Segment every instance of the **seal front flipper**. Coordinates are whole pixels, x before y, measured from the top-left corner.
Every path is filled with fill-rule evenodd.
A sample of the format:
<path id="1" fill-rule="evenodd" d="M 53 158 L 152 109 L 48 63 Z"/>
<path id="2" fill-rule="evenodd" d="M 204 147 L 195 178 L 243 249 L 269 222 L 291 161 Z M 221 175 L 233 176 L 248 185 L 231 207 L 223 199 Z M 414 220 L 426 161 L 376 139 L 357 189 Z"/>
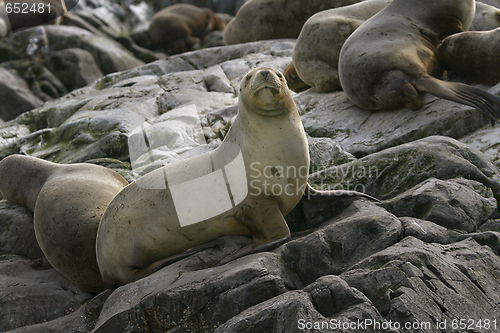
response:
<path id="1" fill-rule="evenodd" d="M 303 196 L 301 200 L 313 202 L 322 202 L 330 200 L 336 200 L 349 197 L 359 197 L 366 198 L 373 201 L 380 202 L 380 200 L 367 194 L 361 192 L 348 190 L 340 190 L 320 191 L 313 188 L 311 186 L 308 182 Z"/>
<path id="2" fill-rule="evenodd" d="M 414 81 L 418 90 L 427 92 L 437 97 L 446 99 L 477 108 L 491 118 L 493 122 L 500 123 L 496 118 L 500 118 L 500 98 L 479 88 L 460 83 L 443 81 L 430 76 L 424 76 Z"/>
<path id="3" fill-rule="evenodd" d="M 273 197 L 261 196 L 251 196 L 248 204 L 242 205 L 238 209 L 235 216 L 240 222 L 248 227 L 252 235 L 253 241 L 253 245 L 245 247 L 220 261 L 218 265 L 221 265 L 241 257 L 251 254 L 261 252 L 270 251 L 279 246 L 285 243 L 290 239 L 291 235 L 290 231 L 281 211 L 277 200 Z"/>

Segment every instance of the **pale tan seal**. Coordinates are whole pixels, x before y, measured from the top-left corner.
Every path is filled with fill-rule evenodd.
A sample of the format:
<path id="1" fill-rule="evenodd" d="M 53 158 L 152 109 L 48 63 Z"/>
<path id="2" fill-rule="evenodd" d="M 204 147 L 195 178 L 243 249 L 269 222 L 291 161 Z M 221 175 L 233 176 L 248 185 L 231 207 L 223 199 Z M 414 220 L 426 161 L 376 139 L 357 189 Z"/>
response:
<path id="1" fill-rule="evenodd" d="M 362 108 L 369 110 L 387 110 L 403 107 L 414 110 L 421 109 L 423 94 L 427 92 L 436 96 L 478 108 L 494 120 L 500 113 L 500 98 L 480 89 L 463 84 L 443 81 L 432 76 L 442 74 L 434 50 L 443 38 L 468 29 L 474 17 L 475 5 L 474 0 L 393 0 L 389 5 L 364 23 L 347 39 L 341 50 L 339 62 L 339 76 L 343 89 L 352 102 Z"/>
<path id="2" fill-rule="evenodd" d="M 321 200 L 343 195 L 363 195 L 355 192 L 331 192 L 319 193 L 307 185 L 309 162 L 308 143 L 297 109 L 283 76 L 278 70 L 264 67 L 252 70 L 241 80 L 238 114 L 221 146 L 212 152 L 164 166 L 145 175 L 126 187 L 111 201 L 102 218 L 97 237 L 97 259 L 104 281 L 110 285 L 121 285 L 141 278 L 184 256 L 187 251 L 224 235 L 252 235 L 254 245 L 235 256 L 271 249 L 287 241 L 291 234 L 284 218 L 302 198 L 305 192 Z"/>
<path id="3" fill-rule="evenodd" d="M 316 13 L 327 9 L 340 7 L 360 2 L 360 0 L 311 0 L 307 1 L 299 0 L 248 0 L 237 12 L 234 19 L 229 23 L 224 31 L 224 41 L 226 45 L 264 40 L 286 38 L 297 38 L 303 25 L 309 17 Z"/>
<path id="4" fill-rule="evenodd" d="M 472 83 L 480 83 L 488 85 L 494 85 L 500 82 L 500 63 L 499 59 L 500 51 L 500 28 L 489 31 L 468 31 L 452 35 L 444 39 L 440 45 L 436 48 L 436 54 L 443 68 L 454 72 L 464 79 Z"/>
<path id="5" fill-rule="evenodd" d="M 100 219 L 105 209 L 115 194 L 128 184 L 126 180 L 114 171 L 96 165 L 83 163 L 62 165 L 50 162 L 37 158 L 20 155 L 10 155 L 2 160 L 0 164 L 0 192 L 4 199 L 24 205 L 34 213 L 34 226 L 36 238 L 41 249 L 54 268 L 82 289 L 91 292 L 99 292 L 108 288 L 103 282 L 97 264 L 95 250 L 95 240 Z"/>
<path id="6" fill-rule="evenodd" d="M 477 1 L 476 2 L 476 10 L 474 18 L 472 23 L 468 31 L 486 31 L 495 29 L 500 27 L 500 9 L 496 7 Z"/>
<path id="7" fill-rule="evenodd" d="M 338 64 L 341 47 L 350 35 L 365 21 L 387 6 L 392 0 L 369 0 L 348 6 L 326 10 L 315 14 L 309 18 L 303 26 L 294 49 L 293 57 L 293 61 L 298 75 L 307 85 L 315 87 L 317 92 L 329 92 L 341 89 L 340 81 L 338 75 Z"/>
<path id="8" fill-rule="evenodd" d="M 149 34 L 153 47 L 163 49 L 169 54 L 176 54 L 188 51 L 192 49 L 193 45 L 197 43 L 210 32 L 216 30 L 224 30 L 226 24 L 223 21 L 219 16 L 215 15 L 213 11 L 207 8 L 201 8 L 188 4 L 173 4 L 159 11 L 152 17 L 149 29 Z"/>

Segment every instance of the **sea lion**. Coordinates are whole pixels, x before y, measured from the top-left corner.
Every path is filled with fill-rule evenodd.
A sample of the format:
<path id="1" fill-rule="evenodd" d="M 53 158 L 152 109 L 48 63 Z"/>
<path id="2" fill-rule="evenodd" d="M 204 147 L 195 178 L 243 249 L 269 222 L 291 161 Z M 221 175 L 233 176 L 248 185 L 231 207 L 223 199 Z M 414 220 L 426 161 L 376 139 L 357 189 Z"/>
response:
<path id="1" fill-rule="evenodd" d="M 476 2 L 476 9 L 474 18 L 469 31 L 486 31 L 495 29 L 500 27 L 500 9 L 496 7 L 477 1 Z"/>
<path id="2" fill-rule="evenodd" d="M 311 86 L 304 82 L 299 76 L 297 72 L 294 64 L 292 60 L 287 66 L 284 71 L 284 75 L 287 82 L 288 88 L 297 93 L 308 89 L 312 87 Z"/>
<path id="3" fill-rule="evenodd" d="M 362 2 L 348 6 L 326 10 L 315 14 L 308 19 L 302 28 L 295 47 L 292 60 L 295 66 L 298 75 L 307 85 L 315 87 L 317 92 L 329 92 L 341 89 L 340 81 L 338 75 L 338 64 L 341 47 L 350 35 L 365 21 L 387 6 L 392 0 L 367 0 Z"/>
<path id="4" fill-rule="evenodd" d="M 340 196 L 353 195 L 367 196 L 358 192 L 336 191 L 315 192 L 307 183 L 309 166 L 308 142 L 296 106 L 282 74 L 276 69 L 263 67 L 251 70 L 241 81 L 237 116 L 220 147 L 209 153 L 170 164 L 144 175 L 118 193 L 104 212 L 98 232 L 96 247 L 97 260 L 104 281 L 111 286 L 125 284 L 146 276 L 190 253 L 189 249 L 198 247 L 216 238 L 227 235 L 252 235 L 254 243 L 251 248 L 244 248 L 236 257 L 256 252 L 270 250 L 290 239 L 290 231 L 284 218 L 305 195 L 318 200 L 326 200 Z"/>
<path id="5" fill-rule="evenodd" d="M 310 16 L 322 10 L 350 5 L 362 1 L 360 0 L 312 0 L 308 1 L 298 0 L 248 0 L 237 12 L 234 19 L 229 23 L 224 31 L 224 41 L 226 45 L 272 39 L 289 38 L 297 38 L 303 25 Z"/>
<path id="6" fill-rule="evenodd" d="M 164 49 L 169 55 L 185 52 L 191 50 L 194 45 L 210 32 L 214 30 L 224 30 L 225 24 L 219 16 L 215 15 L 213 11 L 207 8 L 200 8 L 192 5 L 179 3 L 165 8 L 159 11 L 152 17 L 148 33 L 149 33 L 153 47 Z"/>
<path id="7" fill-rule="evenodd" d="M 20 5 L 18 14 L 13 10 L 7 14 L 12 32 L 16 32 L 42 25 L 49 24 L 59 25 L 62 21 L 62 15 L 69 13 L 64 1 L 58 0 L 24 0 L 17 3 Z M 15 4 L 15 1 L 11 2 Z"/>
<path id="8" fill-rule="evenodd" d="M 423 94 L 427 92 L 435 96 L 478 108 L 494 120 L 500 115 L 500 98 L 478 88 L 458 83 L 442 81 L 434 77 L 443 74 L 433 50 L 443 38 L 469 28 L 474 16 L 475 0 L 393 0 L 390 4 L 364 23 L 350 35 L 342 47 L 339 60 L 339 75 L 342 87 L 352 102 L 362 108 L 369 110 L 389 110 L 401 107 L 416 110 L 421 109 Z"/>
<path id="9" fill-rule="evenodd" d="M 44 254 L 55 269 L 84 290 L 97 293 L 107 288 L 102 279 L 97 264 L 95 250 L 95 241 L 101 217 L 105 209 L 115 194 L 128 184 L 126 180 L 115 172 L 104 167 L 86 163 L 61 165 L 33 157 L 21 155 L 11 155 L 0 161 L 0 192 L 4 199 L 23 205 L 34 212 L 34 228 L 37 241 Z"/>
<path id="10" fill-rule="evenodd" d="M 500 63 L 499 59 L 500 51 L 500 28 L 489 31 L 468 31 L 452 35 L 444 39 L 441 44 L 436 47 L 436 54 L 438 59 L 443 68 L 454 72 L 464 79 L 472 83 L 479 83 L 489 85 L 494 85 L 500 82 Z"/>

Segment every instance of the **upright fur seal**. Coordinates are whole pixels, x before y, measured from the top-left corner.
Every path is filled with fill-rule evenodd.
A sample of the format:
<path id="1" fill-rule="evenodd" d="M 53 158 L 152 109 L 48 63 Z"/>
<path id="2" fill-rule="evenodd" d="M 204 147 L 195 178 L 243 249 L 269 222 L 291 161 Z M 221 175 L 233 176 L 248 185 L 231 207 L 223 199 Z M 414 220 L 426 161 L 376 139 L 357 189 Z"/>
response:
<path id="1" fill-rule="evenodd" d="M 302 198 L 305 191 L 320 201 L 347 195 L 364 195 L 356 192 L 316 191 L 307 185 L 309 162 L 308 144 L 298 111 L 283 76 L 278 70 L 262 67 L 251 71 L 241 80 L 238 114 L 220 147 L 209 153 L 185 160 L 176 162 L 152 171 L 126 187 L 111 201 L 102 218 L 97 237 L 97 259 L 104 281 L 110 285 L 120 285 L 142 278 L 184 256 L 187 250 L 224 235 L 253 235 L 254 247 L 243 250 L 238 256 L 274 248 L 289 239 L 290 231 L 284 218 Z"/>
<path id="2" fill-rule="evenodd" d="M 342 46 L 349 36 L 365 21 L 377 13 L 390 3 L 393 0 L 368 0 L 348 6 L 326 10 L 315 14 L 309 18 L 303 26 L 294 49 L 293 60 L 298 76 L 307 84 L 316 88 L 316 92 L 329 92 L 341 89 L 340 81 L 338 75 L 338 68 L 339 56 Z"/>
<path id="3" fill-rule="evenodd" d="M 177 54 L 191 50 L 194 45 L 210 32 L 214 30 L 224 30 L 225 24 L 221 18 L 213 13 L 213 11 L 207 8 L 201 8 L 188 4 L 184 4 L 180 3 L 169 6 L 159 11 L 152 17 L 149 29 L 149 36 L 154 47 L 163 49 L 169 54 Z"/>
<path id="4" fill-rule="evenodd" d="M 310 16 L 323 10 L 340 7 L 353 4 L 362 0 L 311 0 L 307 1 L 299 0 L 248 0 L 237 12 L 234 19 L 229 23 L 224 31 L 224 41 L 226 45 L 264 40 L 284 38 L 297 38 L 303 25 Z"/>
<path id="5" fill-rule="evenodd" d="M 427 92 L 433 95 L 478 108 L 494 120 L 500 115 L 500 98 L 480 89 L 462 84 L 442 81 L 432 76 L 441 75 L 442 71 L 434 53 L 435 48 L 443 38 L 469 28 L 474 16 L 475 0 L 393 0 L 389 5 L 364 23 L 348 38 L 341 49 L 339 63 L 339 77 L 344 90 L 352 102 L 362 108 L 369 110 L 387 110 L 403 107 L 414 110 L 421 109 L 423 94 Z"/>
<path id="6" fill-rule="evenodd" d="M 102 279 L 97 264 L 95 252 L 95 241 L 101 217 L 112 198 L 124 187 L 128 184 L 126 180 L 114 171 L 97 165 L 83 163 L 77 164 L 57 164 L 33 157 L 21 155 L 11 155 L 0 161 L 0 192 L 5 199 L 23 205 L 34 212 L 34 226 L 37 242 L 47 258 L 54 268 L 84 290 L 91 292 L 99 292 L 107 288 Z"/>
<path id="7" fill-rule="evenodd" d="M 436 48 L 436 53 L 441 65 L 446 69 L 454 72 L 471 83 L 480 83 L 488 85 L 493 85 L 500 82 L 500 63 L 499 59 L 500 51 L 500 28 L 489 31 L 468 31 L 452 35 L 444 39 L 440 45 Z"/>
<path id="8" fill-rule="evenodd" d="M 486 31 L 495 29 L 500 27 L 500 9 L 490 5 L 477 1 L 476 2 L 476 10 L 475 14 L 474 19 L 469 30 L 472 31 Z"/>

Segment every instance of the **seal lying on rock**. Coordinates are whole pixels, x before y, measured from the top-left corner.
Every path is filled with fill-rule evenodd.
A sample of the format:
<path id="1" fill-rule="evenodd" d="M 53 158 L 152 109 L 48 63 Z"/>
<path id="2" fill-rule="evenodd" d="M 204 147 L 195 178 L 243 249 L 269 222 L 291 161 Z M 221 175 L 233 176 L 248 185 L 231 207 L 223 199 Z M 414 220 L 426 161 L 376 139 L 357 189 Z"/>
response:
<path id="1" fill-rule="evenodd" d="M 329 92 L 341 89 L 340 81 L 338 77 L 338 64 L 340 51 L 347 38 L 365 21 L 387 6 L 392 0 L 368 0 L 348 6 L 326 10 L 315 14 L 306 21 L 297 40 L 293 55 L 293 60 L 298 76 L 307 84 L 316 88 L 316 92 Z"/>
<path id="2" fill-rule="evenodd" d="M 474 19 L 468 31 L 486 31 L 495 29 L 500 27 L 500 9 L 490 5 L 477 1 L 476 2 L 476 9 Z"/>
<path id="3" fill-rule="evenodd" d="M 159 11 L 152 17 L 149 29 L 149 36 L 154 47 L 165 50 L 169 55 L 185 52 L 191 50 L 194 45 L 210 32 L 214 30 L 224 30 L 226 25 L 220 17 L 214 14 L 212 10 L 205 8 L 201 8 L 187 4 L 175 4 Z"/>
<path id="4" fill-rule="evenodd" d="M 452 71 L 472 83 L 480 83 L 489 85 L 493 85 L 500 82 L 500 63 L 499 59 L 500 51 L 500 28 L 489 31 L 468 31 L 452 35 L 444 39 L 440 45 L 436 48 L 436 53 L 440 63 L 444 69 Z"/>
<path id="5" fill-rule="evenodd" d="M 121 285 L 144 277 L 176 260 L 186 256 L 191 248 L 200 246 L 209 241 L 225 235 L 252 235 L 254 244 L 251 248 L 245 248 L 227 261 L 246 254 L 272 249 L 290 239 L 290 231 L 284 218 L 302 198 L 304 194 L 318 200 L 326 200 L 348 195 L 368 196 L 358 192 L 338 191 L 317 192 L 308 186 L 309 155 L 307 139 L 295 104 L 283 76 L 278 70 L 264 67 L 252 70 L 241 80 L 238 114 L 221 146 L 212 152 L 170 164 L 149 173 L 127 186 L 111 201 L 102 218 L 97 237 L 97 259 L 104 281 L 110 285 Z"/>
<path id="6" fill-rule="evenodd" d="M 343 89 L 352 102 L 362 108 L 369 110 L 387 110 L 403 107 L 414 110 L 421 109 L 423 94 L 427 92 L 435 96 L 478 108 L 494 120 L 500 115 L 500 98 L 480 89 L 463 84 L 443 81 L 432 76 L 442 75 L 434 50 L 443 38 L 468 29 L 474 17 L 475 5 L 474 0 L 393 0 L 389 5 L 364 23 L 347 39 L 340 52 L 339 67 L 339 76 Z"/>
<path id="7" fill-rule="evenodd" d="M 303 25 L 309 17 L 316 13 L 327 9 L 340 7 L 360 2 L 360 0 L 311 0 L 307 1 L 299 0 L 249 0 L 239 9 L 234 18 L 227 26 L 224 32 L 224 41 L 226 45 L 264 40 L 286 38 L 297 38 Z"/>
<path id="8" fill-rule="evenodd" d="M 95 241 L 101 217 L 110 201 L 128 182 L 117 173 L 107 168 L 91 164 L 82 163 L 78 164 L 57 164 L 33 157 L 21 155 L 12 155 L 3 159 L 0 163 L 0 192 L 5 199 L 23 205 L 34 212 L 34 226 L 37 242 L 50 263 L 58 271 L 81 288 L 90 292 L 99 292 L 107 288 L 102 279 L 97 264 L 95 250 Z"/>

